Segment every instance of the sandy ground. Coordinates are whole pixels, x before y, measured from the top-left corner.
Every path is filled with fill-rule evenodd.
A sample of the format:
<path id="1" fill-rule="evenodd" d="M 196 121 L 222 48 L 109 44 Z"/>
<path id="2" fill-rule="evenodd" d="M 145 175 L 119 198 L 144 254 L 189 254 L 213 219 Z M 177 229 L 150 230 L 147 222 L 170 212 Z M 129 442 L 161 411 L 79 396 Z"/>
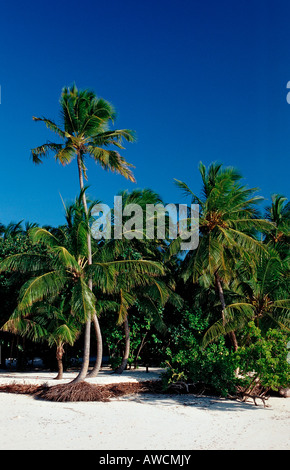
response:
<path id="1" fill-rule="evenodd" d="M 266 409 L 261 403 L 258 407 L 249 402 L 245 403 L 213 397 L 200 397 L 193 395 L 180 396 L 172 395 L 138 395 L 119 398 L 107 403 L 93 402 L 59 403 L 37 400 L 30 396 L 0 393 L 0 425 L 1 433 L 0 450 L 124 450 L 246 450 L 290 450 L 290 398 L 271 397 L 267 402 Z M 88 381 L 100 384 L 118 382 L 158 379 L 160 372 L 159 368 L 146 373 L 143 369 L 135 371 L 127 371 L 120 376 L 113 375 L 108 371 L 102 371 L 98 377 Z M 5 373 L 0 371 L 0 385 L 14 382 L 39 384 L 44 383 L 54 384 L 59 383 L 52 380 L 55 375 L 46 372 L 32 373 Z M 72 373 L 66 373 L 63 383 L 67 383 L 76 375 Z"/>

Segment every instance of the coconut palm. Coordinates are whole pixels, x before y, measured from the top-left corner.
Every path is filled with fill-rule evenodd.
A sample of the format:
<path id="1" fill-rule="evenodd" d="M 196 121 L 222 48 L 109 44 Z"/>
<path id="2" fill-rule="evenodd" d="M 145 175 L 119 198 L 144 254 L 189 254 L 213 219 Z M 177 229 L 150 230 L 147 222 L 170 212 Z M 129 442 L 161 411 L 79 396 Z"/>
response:
<path id="1" fill-rule="evenodd" d="M 254 321 L 257 327 L 264 330 L 270 327 L 278 327 L 289 331 L 290 321 L 290 302 L 289 279 L 289 259 L 281 260 L 279 253 L 274 248 L 262 253 L 250 271 L 247 264 L 242 261 L 238 263 L 239 277 L 236 281 L 234 288 L 237 300 L 227 305 L 225 309 L 226 321 L 224 325 L 220 320 L 211 326 L 204 337 L 204 344 L 206 344 L 232 328 L 242 328 L 246 322 Z"/>
<path id="2" fill-rule="evenodd" d="M 249 189 L 241 185 L 241 176 L 234 168 L 223 168 L 221 164 L 212 163 L 208 169 L 202 164 L 198 165 L 203 184 L 201 197 L 196 196 L 186 183 L 176 180 L 178 186 L 186 195 L 191 197 L 191 202 L 199 205 L 200 210 L 199 227 L 199 244 L 196 250 L 188 252 L 184 261 L 183 277 L 186 281 L 191 278 L 193 282 L 198 282 L 208 287 L 214 285 L 218 294 L 221 305 L 222 323 L 226 324 L 226 304 L 224 292 L 224 287 L 229 285 L 235 274 L 236 261 L 242 257 L 250 259 L 264 251 L 264 246 L 254 237 L 257 231 L 266 231 L 273 227 L 271 223 L 258 217 L 257 204 L 262 198 L 254 195 L 255 189 Z M 234 349 L 237 349 L 237 341 L 233 330 L 229 333 Z M 172 243 L 171 252 L 178 247 L 179 239 Z"/>
<path id="3" fill-rule="evenodd" d="M 63 357 L 65 344 L 73 345 L 80 334 L 81 328 L 81 324 L 77 321 L 75 317 L 68 312 L 67 304 L 63 298 L 58 304 L 41 303 L 37 303 L 32 306 L 29 313 L 23 314 L 20 310 L 16 309 L 7 322 L 3 325 L 2 330 L 11 332 L 22 336 L 26 336 L 30 339 L 37 342 L 46 341 L 50 347 L 56 347 L 56 356 L 58 368 L 58 372 L 56 379 L 63 379 Z"/>
<path id="4" fill-rule="evenodd" d="M 83 203 L 86 215 L 88 211 L 86 197 L 84 189 L 84 178 L 87 179 L 85 160 L 89 156 L 103 168 L 120 174 L 131 181 L 135 181 L 130 164 L 123 158 L 117 150 L 112 150 L 107 147 L 113 146 L 123 150 L 122 139 L 133 142 L 135 138 L 134 132 L 128 129 L 110 130 L 109 125 L 115 119 L 116 115 L 114 108 L 108 101 L 97 97 L 93 91 L 87 90 L 78 90 L 75 84 L 71 87 L 65 87 L 62 91 L 60 100 L 62 124 L 58 125 L 52 120 L 45 118 L 34 117 L 34 121 L 41 121 L 56 134 L 61 142 L 48 142 L 31 150 L 34 163 L 38 164 L 52 152 L 56 160 L 63 165 L 67 165 L 76 157 L 80 188 L 83 193 Z M 86 324 L 84 351 L 84 365 L 79 377 L 81 381 L 86 375 L 86 365 L 88 361 L 90 345 L 90 329 L 91 321 L 90 316 Z M 91 237 L 88 230 L 88 264 L 92 264 Z M 101 340 L 100 331 L 96 314 L 92 318 L 99 341 Z M 92 283 L 89 279 L 89 286 L 92 290 Z"/>
<path id="5" fill-rule="evenodd" d="M 273 194 L 271 200 L 271 205 L 266 208 L 266 218 L 270 220 L 274 225 L 273 229 L 268 233 L 267 232 L 265 241 L 269 243 L 269 245 L 275 248 L 282 255 L 283 252 L 286 257 L 289 250 L 290 232 L 290 204 L 287 199 L 287 198 L 281 195 Z"/>

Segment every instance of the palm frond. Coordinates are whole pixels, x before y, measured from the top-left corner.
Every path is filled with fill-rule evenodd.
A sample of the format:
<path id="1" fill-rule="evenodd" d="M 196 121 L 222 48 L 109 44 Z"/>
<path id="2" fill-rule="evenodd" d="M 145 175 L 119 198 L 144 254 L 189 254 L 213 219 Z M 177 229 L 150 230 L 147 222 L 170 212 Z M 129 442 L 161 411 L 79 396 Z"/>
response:
<path id="1" fill-rule="evenodd" d="M 96 300 L 95 296 L 87 284 L 84 279 L 80 278 L 72 290 L 71 303 L 71 311 L 75 318 L 81 322 L 85 322 L 89 319 L 95 314 L 96 310 L 95 305 L 96 307 Z"/>
<path id="2" fill-rule="evenodd" d="M 204 348 L 209 344 L 212 342 L 216 341 L 219 337 L 226 335 L 226 329 L 224 325 L 223 324 L 222 320 L 219 320 L 213 324 L 205 333 L 202 340 L 202 347 Z"/>
<path id="3" fill-rule="evenodd" d="M 21 253 L 9 256 L 0 262 L 0 272 L 8 271 L 9 272 L 17 271 L 25 273 L 26 272 L 36 272 L 43 269 L 47 268 L 48 264 L 47 256 L 42 254 L 32 253 Z"/>
<path id="4" fill-rule="evenodd" d="M 177 186 L 182 191 L 185 196 L 190 196 L 192 199 L 192 203 L 196 203 L 201 205 L 201 207 L 203 203 L 202 202 L 192 191 L 185 182 L 179 181 L 181 180 L 174 179 L 176 187 Z"/>
<path id="5" fill-rule="evenodd" d="M 118 320 L 117 324 L 122 324 L 126 318 L 128 313 L 128 309 L 134 305 L 136 301 L 136 297 L 133 294 L 128 292 L 121 289 L 120 292 L 120 302 L 118 316 Z"/>
<path id="6" fill-rule="evenodd" d="M 34 117 L 33 118 L 34 121 L 39 121 L 44 122 L 48 129 L 52 130 L 54 132 L 60 137 L 63 139 L 68 135 L 55 123 L 53 121 L 43 117 L 42 118 Z"/>
<path id="7" fill-rule="evenodd" d="M 99 147 L 101 146 L 116 145 L 120 148 L 125 148 L 121 145 L 123 137 L 126 141 L 133 143 L 132 142 L 136 142 L 136 134 L 134 131 L 127 129 L 119 129 L 115 130 L 112 130 L 100 133 L 99 133 L 93 137 L 92 142 L 93 145 Z"/>
<path id="8" fill-rule="evenodd" d="M 72 270 L 75 272 L 79 272 L 80 274 L 80 267 L 77 261 L 73 255 L 63 246 L 58 246 L 53 248 L 53 252 L 57 257 L 64 269 L 68 270 Z"/>
<path id="9" fill-rule="evenodd" d="M 27 282 L 23 286 L 20 291 L 18 308 L 20 311 L 24 311 L 31 307 L 35 302 L 40 301 L 47 298 L 53 298 L 60 293 L 64 286 L 66 282 L 65 276 L 61 276 L 57 271 L 51 271 L 31 279 Z"/>
<path id="10" fill-rule="evenodd" d="M 59 245 L 59 241 L 58 240 L 53 233 L 44 228 L 38 227 L 34 227 L 30 230 L 29 235 L 33 243 L 42 243 L 47 246 L 51 247 L 55 247 Z"/>
<path id="11" fill-rule="evenodd" d="M 38 164 L 42 163 L 42 158 L 48 157 L 50 152 L 52 152 L 55 154 L 61 152 L 63 147 L 62 144 L 52 143 L 53 142 L 49 142 L 47 143 L 42 145 L 35 148 L 31 150 L 31 154 L 33 163 Z"/>
<path id="12" fill-rule="evenodd" d="M 103 169 L 112 171 L 123 176 L 127 179 L 133 182 L 136 182 L 135 178 L 131 169 L 133 165 L 127 162 L 118 152 L 104 149 L 104 148 L 92 146 L 93 145 L 88 145 L 86 149 L 88 153 L 95 161 L 101 165 Z"/>
<path id="13" fill-rule="evenodd" d="M 58 150 L 55 154 L 55 159 L 60 162 L 63 166 L 69 164 L 75 156 L 76 155 L 75 148 L 69 143 L 67 143 L 67 144 Z"/>

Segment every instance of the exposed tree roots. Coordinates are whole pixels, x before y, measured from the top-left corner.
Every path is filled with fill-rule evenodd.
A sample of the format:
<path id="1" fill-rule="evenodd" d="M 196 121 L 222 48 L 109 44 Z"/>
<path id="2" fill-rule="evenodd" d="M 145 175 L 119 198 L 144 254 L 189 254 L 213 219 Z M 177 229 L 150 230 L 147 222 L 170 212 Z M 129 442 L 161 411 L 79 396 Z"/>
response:
<path id="1" fill-rule="evenodd" d="M 38 391 L 41 387 L 37 385 L 27 384 L 23 384 L 11 383 L 13 384 L 9 384 L 0 386 L 0 392 L 8 393 L 21 394 L 28 394 L 33 395 L 38 392 Z"/>
<path id="2" fill-rule="evenodd" d="M 23 384 L 25 385 L 15 384 L 6 385 L 0 387 L 0 392 L 34 395 L 35 398 L 51 401 L 63 402 L 90 401 L 108 402 L 112 398 L 120 397 L 125 395 L 129 395 L 137 393 L 163 393 L 162 385 L 161 381 L 147 381 L 136 383 L 120 383 L 104 385 L 97 385 L 82 381 L 84 382 L 63 384 L 51 386 L 43 385 L 39 386 Z"/>
<path id="3" fill-rule="evenodd" d="M 130 382 L 125 382 L 102 385 L 92 384 L 85 381 L 75 383 L 61 384 L 50 386 L 46 384 L 42 385 L 22 384 L 13 383 L 11 384 L 0 386 L 0 392 L 32 395 L 36 398 L 49 401 L 62 402 L 92 401 L 105 402 L 109 402 L 111 398 L 116 398 L 128 395 L 148 393 L 153 394 L 172 394 L 176 395 L 192 393 L 200 395 L 206 394 L 215 395 L 213 390 L 208 389 L 200 384 L 190 384 L 183 382 L 177 382 L 170 385 L 165 390 L 161 380 L 152 380 L 154 381 Z M 249 392 L 242 389 L 237 389 L 237 394 L 227 398 L 243 401 L 252 398 L 256 406 L 259 398 L 266 407 L 266 400 L 270 397 L 266 393 L 256 389 Z"/>

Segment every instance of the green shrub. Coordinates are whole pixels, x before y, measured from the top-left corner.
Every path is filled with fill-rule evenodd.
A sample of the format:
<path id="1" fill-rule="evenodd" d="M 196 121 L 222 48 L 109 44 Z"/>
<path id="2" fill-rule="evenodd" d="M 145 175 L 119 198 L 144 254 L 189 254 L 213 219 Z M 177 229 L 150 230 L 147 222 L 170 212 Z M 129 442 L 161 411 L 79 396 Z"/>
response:
<path id="1" fill-rule="evenodd" d="M 290 383 L 290 365 L 287 359 L 287 344 L 289 337 L 285 332 L 275 329 L 269 329 L 263 337 L 261 330 L 251 321 L 245 329 L 244 334 L 245 345 L 240 347 L 235 354 L 235 360 L 240 370 L 240 374 L 242 377 L 239 382 L 240 386 L 251 391 L 257 384 L 266 391 L 269 390 L 277 391 L 281 387 L 287 387 Z"/>
<path id="2" fill-rule="evenodd" d="M 235 365 L 232 356 L 226 347 L 223 337 L 216 343 L 210 345 L 204 349 L 201 348 L 201 341 L 204 333 L 208 325 L 206 319 L 202 318 L 202 313 L 199 311 L 193 312 L 187 309 L 183 313 L 181 322 L 179 326 L 170 328 L 171 337 L 171 341 L 166 351 L 167 355 L 166 360 L 164 365 L 167 369 L 163 376 L 163 380 L 166 386 L 181 381 L 195 384 L 196 389 L 203 389 L 224 396 L 234 392 L 235 388 Z"/>

